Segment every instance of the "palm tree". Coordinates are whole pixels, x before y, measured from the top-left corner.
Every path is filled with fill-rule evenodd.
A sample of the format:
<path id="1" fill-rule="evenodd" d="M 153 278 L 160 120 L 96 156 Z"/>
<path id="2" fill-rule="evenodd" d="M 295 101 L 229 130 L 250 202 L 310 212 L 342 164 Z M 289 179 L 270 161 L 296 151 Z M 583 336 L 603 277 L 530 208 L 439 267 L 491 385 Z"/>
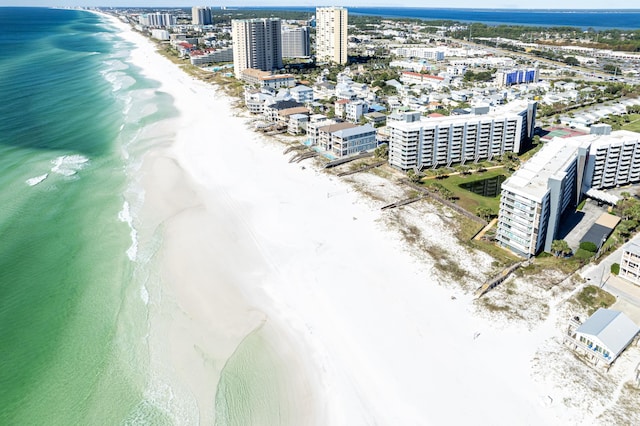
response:
<path id="1" fill-rule="evenodd" d="M 571 253 L 571 249 L 568 243 L 564 240 L 553 240 L 551 246 L 551 250 L 554 255 L 554 256 L 559 257 L 560 255 L 565 256 Z"/>
<path id="2" fill-rule="evenodd" d="M 476 215 L 487 221 L 489 221 L 494 214 L 491 208 L 485 207 L 478 207 L 476 210 Z"/>

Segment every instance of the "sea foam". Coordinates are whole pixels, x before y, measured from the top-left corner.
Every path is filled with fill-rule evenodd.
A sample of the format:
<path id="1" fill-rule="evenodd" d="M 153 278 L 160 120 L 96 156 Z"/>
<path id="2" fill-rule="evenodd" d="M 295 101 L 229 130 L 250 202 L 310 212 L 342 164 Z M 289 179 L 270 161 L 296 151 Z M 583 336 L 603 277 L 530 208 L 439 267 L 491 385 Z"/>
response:
<path id="1" fill-rule="evenodd" d="M 30 186 L 34 186 L 40 183 L 45 180 L 48 176 L 48 173 L 45 173 L 45 174 L 31 178 L 26 180 L 26 183 Z"/>
<path id="2" fill-rule="evenodd" d="M 128 202 L 129 201 L 125 201 L 121 210 L 118 215 L 119 220 L 123 222 L 128 224 L 130 228 L 130 234 L 132 242 L 131 246 L 126 251 L 128 257 L 131 261 L 135 261 L 137 257 L 138 246 L 138 242 L 137 231 L 133 225 L 133 219 L 130 212 L 130 206 Z"/>
<path id="3" fill-rule="evenodd" d="M 64 156 L 61 156 L 52 161 L 53 166 L 50 172 L 65 176 L 71 176 L 75 175 L 78 171 L 85 167 L 89 160 L 87 157 L 80 155 L 68 155 Z"/>

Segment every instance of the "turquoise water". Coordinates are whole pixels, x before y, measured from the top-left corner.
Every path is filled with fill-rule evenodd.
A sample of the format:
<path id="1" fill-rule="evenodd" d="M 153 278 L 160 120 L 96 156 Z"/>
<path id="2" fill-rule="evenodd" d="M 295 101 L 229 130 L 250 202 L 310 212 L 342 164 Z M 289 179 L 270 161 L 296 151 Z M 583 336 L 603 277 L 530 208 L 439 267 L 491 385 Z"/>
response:
<path id="1" fill-rule="evenodd" d="M 156 84 L 140 77 L 137 70 L 126 63 L 129 47 L 101 17 L 82 11 L 29 8 L 0 8 L 0 246 L 0 424 L 112 424 L 148 422 L 152 424 L 166 423 L 162 410 L 144 399 L 148 381 L 146 337 L 148 294 L 144 286 L 146 272 L 136 240 L 136 204 L 141 199 L 130 176 L 146 147 L 140 142 L 146 126 L 175 114 L 169 97 L 156 92 Z"/>

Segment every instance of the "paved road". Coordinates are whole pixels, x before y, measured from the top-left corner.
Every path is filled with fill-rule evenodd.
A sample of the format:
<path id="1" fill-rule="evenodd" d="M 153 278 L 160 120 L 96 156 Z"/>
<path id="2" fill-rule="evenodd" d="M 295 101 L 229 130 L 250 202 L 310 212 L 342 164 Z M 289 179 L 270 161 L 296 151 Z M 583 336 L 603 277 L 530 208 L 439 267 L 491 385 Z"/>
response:
<path id="1" fill-rule="evenodd" d="M 581 270 L 579 274 L 589 282 L 602 288 L 615 296 L 619 300 L 612 307 L 624 312 L 638 324 L 640 324 L 640 287 L 626 281 L 611 274 L 610 270 L 612 263 L 620 263 L 622 255 L 623 248 L 621 247 L 605 258 L 597 265 L 590 265 Z M 632 240 L 640 244 L 640 235 Z"/>

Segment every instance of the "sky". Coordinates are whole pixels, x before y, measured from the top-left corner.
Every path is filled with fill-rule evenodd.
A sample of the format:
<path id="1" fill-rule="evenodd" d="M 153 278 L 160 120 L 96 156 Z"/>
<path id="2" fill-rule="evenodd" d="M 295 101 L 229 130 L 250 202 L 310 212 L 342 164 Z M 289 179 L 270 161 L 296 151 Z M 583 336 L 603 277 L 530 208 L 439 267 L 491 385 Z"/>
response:
<path id="1" fill-rule="evenodd" d="M 611 0 L 604 2 L 600 0 L 538 0 L 534 2 L 518 2 L 511 0 L 484 0 L 480 3 L 476 0 L 406 0 L 399 2 L 391 0 L 351 0 L 347 1 L 315 0 L 218 0 L 214 1 L 198 0 L 0 0 L 0 6 L 110 6 L 117 7 L 128 6 L 167 7 L 171 6 L 186 7 L 200 5 L 216 7 L 221 6 L 233 7 L 264 6 L 287 6 L 291 5 L 312 7 L 329 5 L 344 6 L 382 6 L 405 7 L 479 8 L 522 9 L 530 8 L 543 9 L 628 9 L 634 2 L 627 0 Z"/>

